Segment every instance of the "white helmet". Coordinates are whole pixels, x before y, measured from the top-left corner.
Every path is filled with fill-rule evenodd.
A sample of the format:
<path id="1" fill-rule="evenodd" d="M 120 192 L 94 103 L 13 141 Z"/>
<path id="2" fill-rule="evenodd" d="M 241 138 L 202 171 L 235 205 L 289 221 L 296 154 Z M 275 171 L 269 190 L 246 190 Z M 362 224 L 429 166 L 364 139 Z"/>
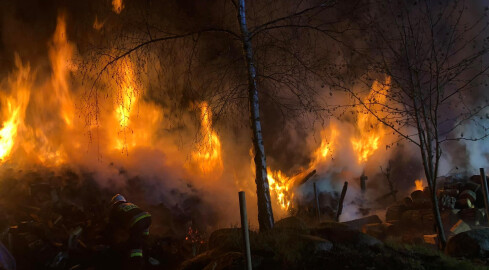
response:
<path id="1" fill-rule="evenodd" d="M 120 194 L 117 194 L 113 196 L 111 200 L 111 203 L 114 204 L 118 202 L 127 202 L 125 198 L 125 197 Z"/>

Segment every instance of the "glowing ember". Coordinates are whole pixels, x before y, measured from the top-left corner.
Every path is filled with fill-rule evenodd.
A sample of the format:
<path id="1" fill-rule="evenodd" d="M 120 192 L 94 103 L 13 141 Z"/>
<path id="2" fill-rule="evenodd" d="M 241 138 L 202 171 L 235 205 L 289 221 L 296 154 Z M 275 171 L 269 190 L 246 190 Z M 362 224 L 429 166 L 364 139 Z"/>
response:
<path id="1" fill-rule="evenodd" d="M 203 173 L 215 172 L 216 173 L 221 173 L 223 166 L 221 156 L 221 144 L 220 140 L 218 136 L 212 127 L 212 112 L 207 102 L 203 102 L 199 104 L 201 111 L 201 127 L 200 131 L 201 135 L 201 140 L 198 144 L 198 149 L 192 152 L 193 159 L 198 165 Z"/>
<path id="2" fill-rule="evenodd" d="M 379 148 L 379 144 L 385 133 L 384 129 L 378 121 L 365 107 L 364 110 L 358 114 L 357 127 L 360 135 L 351 139 L 352 146 L 358 157 L 358 161 L 362 163 L 366 162 L 371 155 Z M 369 94 L 363 101 L 370 110 L 380 112 L 386 101 L 386 96 L 390 83 L 390 77 L 387 77 L 384 85 L 375 80 L 372 86 Z"/>
<path id="3" fill-rule="evenodd" d="M 423 180 L 415 180 L 415 190 L 421 190 L 422 192 L 423 188 Z"/>
<path id="4" fill-rule="evenodd" d="M 112 9 L 115 13 L 120 14 L 124 8 L 125 7 L 123 3 L 123 0 L 112 0 Z"/>

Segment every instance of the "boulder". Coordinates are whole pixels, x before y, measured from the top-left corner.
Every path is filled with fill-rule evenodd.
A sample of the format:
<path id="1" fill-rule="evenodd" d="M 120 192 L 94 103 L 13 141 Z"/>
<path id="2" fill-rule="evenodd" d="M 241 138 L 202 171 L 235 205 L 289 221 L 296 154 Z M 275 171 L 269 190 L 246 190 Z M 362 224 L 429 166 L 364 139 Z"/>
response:
<path id="1" fill-rule="evenodd" d="M 203 270 L 225 270 L 223 269 L 229 270 L 233 269 L 240 270 L 244 268 L 245 262 L 243 254 L 239 252 L 228 252 L 219 256 L 211 261 Z"/>
<path id="2" fill-rule="evenodd" d="M 208 246 L 210 250 L 215 249 L 223 249 L 237 251 L 241 250 L 242 242 L 242 233 L 240 228 L 225 228 L 223 229 L 219 229 L 211 233 L 209 239 Z"/>
<path id="3" fill-rule="evenodd" d="M 316 236 L 308 235 L 299 235 L 299 240 L 304 243 L 303 244 L 306 248 L 308 253 L 312 253 L 316 254 L 317 253 L 326 252 L 330 251 L 333 247 L 333 243 L 325 239 Z"/>
<path id="4" fill-rule="evenodd" d="M 305 222 L 301 219 L 297 217 L 291 216 L 293 217 L 288 217 L 280 220 L 276 222 L 274 228 L 277 229 L 283 229 L 292 230 L 300 232 L 302 231 L 303 232 L 308 230 L 308 228 Z"/>
<path id="5" fill-rule="evenodd" d="M 387 234 L 393 234 L 395 227 L 393 224 L 389 223 L 374 223 L 372 224 L 367 224 L 363 226 L 362 231 L 364 233 L 368 235 L 372 236 L 376 238 L 381 239 L 385 238 Z"/>
<path id="6" fill-rule="evenodd" d="M 362 230 L 363 226 L 369 224 L 378 224 L 382 223 L 381 219 L 376 215 L 372 215 L 370 216 L 364 217 L 357 219 L 344 222 L 341 222 L 344 224 L 348 226 L 349 228 L 358 230 Z"/>
<path id="7" fill-rule="evenodd" d="M 198 270 L 202 269 L 208 265 L 216 254 L 216 250 L 209 250 L 194 257 L 182 263 L 181 268 L 179 269 L 186 270 Z"/>
<path id="8" fill-rule="evenodd" d="M 489 253 L 489 228 L 485 228 L 483 229 L 477 229 L 471 230 L 464 232 L 458 234 L 449 239 L 445 250 L 448 255 L 456 257 L 477 258 L 486 258 Z"/>
<path id="9" fill-rule="evenodd" d="M 382 246 L 383 245 L 381 241 L 369 235 L 363 233 L 357 230 L 349 228 L 342 228 L 338 227 L 334 228 L 321 227 L 312 230 L 312 234 L 328 240 L 335 244 L 343 245 L 348 246 L 352 246 L 357 248 L 366 247 Z"/>

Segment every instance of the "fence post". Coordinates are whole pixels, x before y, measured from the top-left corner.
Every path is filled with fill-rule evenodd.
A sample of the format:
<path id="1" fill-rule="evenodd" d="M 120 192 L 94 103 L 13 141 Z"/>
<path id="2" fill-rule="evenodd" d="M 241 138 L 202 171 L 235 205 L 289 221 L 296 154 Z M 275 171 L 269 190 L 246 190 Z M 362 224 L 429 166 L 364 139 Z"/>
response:
<path id="1" fill-rule="evenodd" d="M 489 192 L 488 185 L 484 168 L 480 168 L 480 172 L 483 195 L 484 195 L 484 199 L 486 215 L 489 223 Z"/>
<path id="2" fill-rule="evenodd" d="M 316 203 L 317 213 L 318 222 L 320 223 L 320 211 L 319 200 L 317 192 L 316 182 L 313 183 L 313 184 L 315 199 Z"/>
<path id="3" fill-rule="evenodd" d="M 240 213 L 241 219 L 241 226 L 243 235 L 243 239 L 245 251 L 246 267 L 247 270 L 252 270 L 252 266 L 251 255 L 250 246 L 249 235 L 248 222 L 247 213 L 245 192 L 240 190 L 239 194 Z"/>

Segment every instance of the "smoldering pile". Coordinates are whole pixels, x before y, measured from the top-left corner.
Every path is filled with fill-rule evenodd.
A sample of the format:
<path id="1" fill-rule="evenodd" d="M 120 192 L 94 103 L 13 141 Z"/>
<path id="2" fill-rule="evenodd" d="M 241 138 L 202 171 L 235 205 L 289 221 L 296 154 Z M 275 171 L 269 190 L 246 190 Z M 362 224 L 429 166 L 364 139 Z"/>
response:
<path id="1" fill-rule="evenodd" d="M 438 180 L 437 198 L 443 225 L 448 237 L 474 229 L 480 228 L 487 223 L 484 205 L 484 200 L 481 183 L 480 176 L 476 175 L 469 177 L 462 175 L 454 175 L 443 177 Z M 380 238 L 394 237 L 401 238 L 402 242 L 413 243 L 422 243 L 435 244 L 436 240 L 435 227 L 434 229 L 435 219 L 433 212 L 432 203 L 428 187 L 414 191 L 408 196 L 387 208 L 385 219 L 387 223 L 367 224 L 363 226 L 363 231 Z"/>
<path id="2" fill-rule="evenodd" d="M 0 240 L 17 260 L 17 269 L 70 269 L 75 266 L 84 267 L 98 267 L 102 269 L 112 268 L 118 260 L 118 255 L 108 246 L 106 226 L 108 221 L 108 207 L 111 196 L 117 191 L 125 194 L 127 198 L 151 213 L 153 221 L 148 249 L 149 255 L 155 259 L 151 269 L 160 269 L 158 262 L 165 261 L 166 266 L 179 263 L 190 256 L 196 244 L 186 238 L 189 231 L 194 231 L 192 237 L 196 238 L 199 226 L 207 220 L 202 217 L 213 216 L 202 205 L 198 193 L 174 194 L 182 199 L 180 204 L 167 206 L 163 203 L 148 200 L 145 195 L 146 190 L 153 188 L 147 182 L 137 177 L 127 179 L 125 187 L 118 189 L 100 187 L 90 173 L 76 173 L 68 168 L 57 172 L 43 168 L 36 170 L 25 171 L 10 169 L 3 170 L 0 186 Z M 3 256 L 2 263 L 7 263 L 8 259 Z"/>

